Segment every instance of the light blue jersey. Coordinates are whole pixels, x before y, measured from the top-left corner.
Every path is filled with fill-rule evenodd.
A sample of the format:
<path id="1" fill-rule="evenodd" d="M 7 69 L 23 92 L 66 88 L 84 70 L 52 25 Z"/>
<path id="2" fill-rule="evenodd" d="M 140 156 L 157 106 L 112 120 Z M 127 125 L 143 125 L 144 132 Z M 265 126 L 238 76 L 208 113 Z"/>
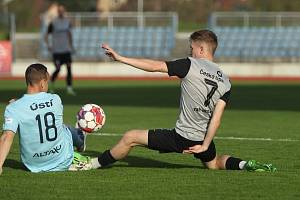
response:
<path id="1" fill-rule="evenodd" d="M 60 171 L 67 170 L 72 163 L 73 155 L 73 145 L 72 136 L 68 128 L 63 123 L 63 106 L 59 95 L 42 92 L 35 94 L 26 94 L 21 98 L 7 106 L 5 112 L 5 121 L 3 126 L 3 130 L 10 130 L 15 133 L 19 133 L 20 142 L 21 160 L 29 170 L 33 172 L 50 171 Z"/>

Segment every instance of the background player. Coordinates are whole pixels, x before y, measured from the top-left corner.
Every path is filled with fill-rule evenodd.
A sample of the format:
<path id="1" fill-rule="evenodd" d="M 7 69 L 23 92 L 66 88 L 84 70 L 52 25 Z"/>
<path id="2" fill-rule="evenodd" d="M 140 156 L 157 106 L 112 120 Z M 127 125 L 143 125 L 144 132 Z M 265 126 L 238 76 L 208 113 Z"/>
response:
<path id="1" fill-rule="evenodd" d="M 102 46 L 105 50 L 107 55 L 115 60 L 149 72 L 160 72 L 167 73 L 171 76 L 178 76 L 181 80 L 181 90 L 180 113 L 174 129 L 136 130 L 131 130 L 125 133 L 121 140 L 111 149 L 106 151 L 96 159 L 91 160 L 94 165 L 100 167 L 106 166 L 126 157 L 134 146 L 145 146 L 151 149 L 163 152 L 191 153 L 196 158 L 201 160 L 208 169 L 224 169 L 237 170 L 246 169 L 250 171 L 274 171 L 277 169 L 270 164 L 262 164 L 252 160 L 247 162 L 238 158 L 232 157 L 228 155 L 217 156 L 213 139 L 221 122 L 222 115 L 230 96 L 231 85 L 228 77 L 219 69 L 218 65 L 213 62 L 214 53 L 217 47 L 217 36 L 212 32 L 208 30 L 201 30 L 193 33 L 190 37 L 191 57 L 170 62 L 166 62 L 144 59 L 127 58 L 120 55 L 107 45 Z"/>
<path id="2" fill-rule="evenodd" d="M 56 18 L 49 24 L 47 32 L 45 36 L 45 41 L 48 48 L 49 52 L 51 52 L 53 57 L 53 61 L 56 69 L 53 73 L 51 77 L 51 83 L 50 88 L 52 93 L 54 89 L 54 83 L 60 71 L 62 65 L 66 63 L 67 69 L 67 75 L 66 79 L 67 85 L 67 94 L 75 95 L 72 85 L 72 77 L 71 66 L 72 62 L 71 53 L 74 52 L 71 29 L 71 24 L 69 20 L 65 16 L 65 10 L 64 6 L 60 5 L 58 7 L 58 17 Z M 49 34 L 53 35 L 52 36 L 52 42 L 50 46 L 49 42 Z"/>
<path id="3" fill-rule="evenodd" d="M 63 123 L 63 106 L 59 95 L 46 93 L 48 89 L 48 85 L 49 75 L 45 66 L 41 64 L 32 64 L 26 70 L 25 75 L 27 86 L 27 93 L 21 98 L 11 103 L 6 107 L 5 114 L 5 121 L 3 127 L 3 133 L 0 139 L 0 171 L 1 173 L 3 164 L 8 154 L 15 135 L 18 131 L 20 142 L 21 160 L 28 169 L 33 172 L 71 170 L 87 170 L 91 168 L 88 164 L 89 158 L 73 152 L 73 144 L 82 152 L 85 148 L 85 138 L 82 132 L 78 129 L 66 127 Z"/>

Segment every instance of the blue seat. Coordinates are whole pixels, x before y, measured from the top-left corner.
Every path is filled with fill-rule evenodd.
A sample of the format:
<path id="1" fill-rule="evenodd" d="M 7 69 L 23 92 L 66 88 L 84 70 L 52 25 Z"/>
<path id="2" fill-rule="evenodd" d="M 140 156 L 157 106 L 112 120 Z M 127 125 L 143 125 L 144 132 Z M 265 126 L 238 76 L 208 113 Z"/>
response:
<path id="1" fill-rule="evenodd" d="M 138 57 L 166 57 L 170 56 L 171 52 L 175 45 L 175 31 L 170 27 L 153 27 L 153 26 L 141 28 L 132 26 L 123 26 L 110 28 L 108 27 L 87 26 L 83 27 L 76 27 L 72 29 L 73 36 L 73 40 L 74 46 L 76 50 L 75 58 L 92 59 L 104 57 L 103 51 L 100 51 L 100 43 L 108 43 L 114 48 L 122 54 L 127 56 Z M 41 47 L 40 56 L 43 57 L 50 57 L 49 53 L 43 40 L 41 40 L 40 49 Z"/>
<path id="2" fill-rule="evenodd" d="M 213 30 L 215 31 L 218 37 L 219 41 L 219 47 L 216 53 L 216 57 L 223 58 L 225 57 L 230 58 L 248 59 L 249 58 L 257 59 L 266 58 L 275 58 L 300 57 L 299 48 L 298 48 L 300 41 L 300 27 L 215 27 Z"/>

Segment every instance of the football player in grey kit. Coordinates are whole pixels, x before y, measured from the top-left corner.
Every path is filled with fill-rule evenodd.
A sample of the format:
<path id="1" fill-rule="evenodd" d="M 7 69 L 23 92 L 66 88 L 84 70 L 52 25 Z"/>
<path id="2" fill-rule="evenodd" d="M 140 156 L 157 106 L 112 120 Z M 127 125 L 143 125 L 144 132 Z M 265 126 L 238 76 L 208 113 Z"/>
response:
<path id="1" fill-rule="evenodd" d="M 102 46 L 108 56 L 115 60 L 145 71 L 168 73 L 169 76 L 178 76 L 181 80 L 181 88 L 180 113 L 174 129 L 136 130 L 127 131 L 119 142 L 115 146 L 98 157 L 92 160 L 93 166 L 98 167 L 104 167 L 126 157 L 134 146 L 144 146 L 150 149 L 165 153 L 172 152 L 193 154 L 195 158 L 200 159 L 208 169 L 248 170 L 249 171 L 274 171 L 277 169 L 271 164 L 264 164 L 251 160 L 247 161 L 227 155 L 217 155 L 213 139 L 221 122 L 222 115 L 229 100 L 231 88 L 231 84 L 229 79 L 213 61 L 215 51 L 217 47 L 217 37 L 212 31 L 206 30 L 201 30 L 193 33 L 190 38 L 191 57 L 168 62 L 145 59 L 128 58 L 120 55 L 106 44 Z"/>
<path id="2" fill-rule="evenodd" d="M 76 95 L 73 89 L 72 84 L 72 72 L 71 68 L 72 62 L 72 53 L 74 53 L 73 41 L 72 37 L 71 28 L 72 28 L 71 23 L 69 19 L 65 17 L 65 9 L 63 5 L 58 5 L 58 17 L 49 24 L 47 32 L 44 39 L 49 50 L 52 54 L 55 67 L 56 68 L 51 77 L 50 88 L 51 93 L 55 92 L 54 91 L 54 83 L 60 71 L 62 65 L 66 63 L 67 69 L 67 75 L 66 79 L 67 85 L 67 93 L 71 95 Z M 49 43 L 49 35 L 52 35 L 52 43 Z"/>

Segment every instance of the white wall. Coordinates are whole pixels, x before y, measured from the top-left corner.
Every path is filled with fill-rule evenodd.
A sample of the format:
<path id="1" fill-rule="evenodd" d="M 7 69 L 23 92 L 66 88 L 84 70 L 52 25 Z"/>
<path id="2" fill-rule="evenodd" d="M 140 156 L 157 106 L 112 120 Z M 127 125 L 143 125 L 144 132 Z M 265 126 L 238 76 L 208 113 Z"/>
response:
<path id="1" fill-rule="evenodd" d="M 234 77 L 269 77 L 273 78 L 278 77 L 293 77 L 300 78 L 300 64 L 281 63 L 269 64 L 247 63 L 220 63 L 221 69 L 228 75 Z M 120 63 L 112 62 L 73 62 L 73 75 L 76 77 L 142 77 L 144 76 L 149 77 L 164 77 L 167 75 L 160 73 L 151 73 L 138 70 L 126 65 Z M 26 69 L 30 64 L 38 62 L 37 60 L 18 60 L 13 64 L 12 75 L 14 76 L 23 77 Z M 41 62 L 48 67 L 48 71 L 51 72 L 55 69 L 51 62 Z M 62 75 L 65 75 L 66 71 L 64 66 L 62 69 Z"/>

